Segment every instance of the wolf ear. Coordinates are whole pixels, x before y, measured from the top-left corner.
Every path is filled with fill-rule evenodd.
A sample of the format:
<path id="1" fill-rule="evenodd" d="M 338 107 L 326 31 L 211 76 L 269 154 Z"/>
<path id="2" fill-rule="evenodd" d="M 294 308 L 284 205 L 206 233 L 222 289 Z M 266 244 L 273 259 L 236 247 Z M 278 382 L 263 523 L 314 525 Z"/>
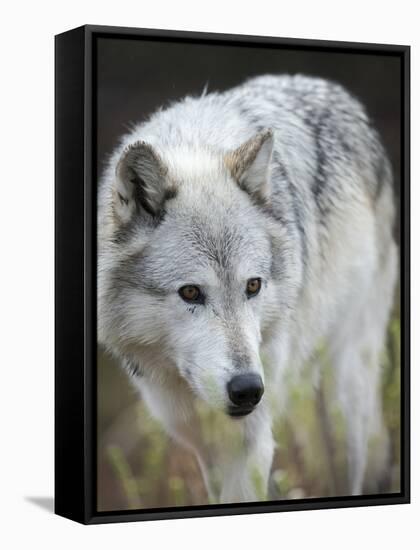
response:
<path id="1" fill-rule="evenodd" d="M 269 170 L 273 147 L 273 135 L 272 131 L 267 129 L 259 133 L 243 144 L 235 150 L 225 155 L 225 163 L 234 178 L 242 189 L 249 193 L 253 197 L 260 201 L 266 201 L 269 197 Z"/>
<path id="2" fill-rule="evenodd" d="M 125 223 L 131 219 L 135 212 L 141 212 L 153 217 L 159 216 L 164 202 L 169 196 L 173 196 L 173 192 L 167 182 L 167 170 L 160 157 L 149 144 L 139 141 L 127 147 L 122 154 L 116 168 L 115 183 L 113 191 L 114 211 L 120 222 Z"/>

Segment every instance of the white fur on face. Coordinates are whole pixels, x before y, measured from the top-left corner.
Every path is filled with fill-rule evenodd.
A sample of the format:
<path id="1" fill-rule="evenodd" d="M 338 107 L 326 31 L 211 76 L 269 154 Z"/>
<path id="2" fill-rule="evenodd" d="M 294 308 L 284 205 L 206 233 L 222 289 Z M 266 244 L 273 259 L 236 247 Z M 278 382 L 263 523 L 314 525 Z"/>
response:
<path id="1" fill-rule="evenodd" d="M 122 312 L 114 318 L 113 332 L 120 332 L 119 339 L 132 356 L 138 353 L 140 362 L 144 346 L 156 345 L 197 395 L 214 406 L 223 408 L 227 403 L 226 385 L 235 374 L 255 372 L 264 377 L 259 354 L 259 348 L 265 312 L 272 309 L 270 303 L 275 296 L 271 279 L 272 254 L 270 236 L 266 229 L 266 222 L 244 192 L 225 176 L 222 180 L 202 186 L 197 178 L 195 185 L 185 176 L 176 197 L 167 203 L 165 219 L 150 234 L 147 244 L 135 254 L 131 253 L 129 261 L 122 260 L 119 266 L 115 267 L 114 279 L 120 287 L 113 297 L 112 310 Z M 177 291 L 184 285 L 194 285 L 199 287 L 204 297 L 204 304 L 185 303 Z M 262 278 L 262 287 L 258 296 L 248 299 L 246 293 L 247 280 L 257 277 Z M 203 195 L 207 197 L 204 209 L 202 205 Z"/>

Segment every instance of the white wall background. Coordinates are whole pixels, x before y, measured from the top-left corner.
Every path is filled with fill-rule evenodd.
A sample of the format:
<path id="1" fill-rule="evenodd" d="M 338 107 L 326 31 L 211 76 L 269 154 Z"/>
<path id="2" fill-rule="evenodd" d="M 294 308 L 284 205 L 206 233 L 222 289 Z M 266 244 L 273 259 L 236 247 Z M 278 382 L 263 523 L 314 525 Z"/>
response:
<path id="1" fill-rule="evenodd" d="M 420 424 L 419 376 L 417 368 L 420 350 L 415 337 L 419 326 L 419 287 L 413 283 L 412 340 L 412 419 L 413 505 L 307 512 L 84 527 L 55 516 L 33 502 L 33 498 L 51 498 L 53 491 L 53 35 L 85 23 L 339 40 L 410 44 L 412 48 L 412 242 L 412 281 L 420 278 L 419 249 L 416 245 L 420 230 L 420 222 L 415 210 L 419 203 L 418 176 L 420 71 L 417 57 L 420 41 L 414 0 L 354 0 L 260 1 L 195 0 L 139 1 L 73 0 L 66 2 L 37 0 L 2 2 L 1 12 L 0 115 L 1 165 L 0 224 L 0 343 L 0 546 L 6 549 L 25 548 L 63 549 L 86 548 L 114 549 L 130 546 L 141 548 L 160 548 L 166 545 L 177 548 L 279 548 L 366 549 L 374 546 L 383 549 L 418 548 L 420 508 L 419 492 Z"/>

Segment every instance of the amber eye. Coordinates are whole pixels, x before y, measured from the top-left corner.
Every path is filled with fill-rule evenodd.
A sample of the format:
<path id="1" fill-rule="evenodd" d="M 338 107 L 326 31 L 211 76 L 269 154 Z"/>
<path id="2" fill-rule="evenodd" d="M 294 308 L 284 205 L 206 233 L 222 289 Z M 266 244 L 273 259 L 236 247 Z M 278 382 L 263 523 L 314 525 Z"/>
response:
<path id="1" fill-rule="evenodd" d="M 193 285 L 186 285 L 181 287 L 178 292 L 182 299 L 187 302 L 194 303 L 204 303 L 204 297 L 202 293 L 198 287 Z"/>
<path id="2" fill-rule="evenodd" d="M 250 298 L 256 296 L 259 292 L 261 288 L 261 279 L 259 278 L 253 278 L 248 280 L 246 288 L 246 293 L 248 298 Z"/>

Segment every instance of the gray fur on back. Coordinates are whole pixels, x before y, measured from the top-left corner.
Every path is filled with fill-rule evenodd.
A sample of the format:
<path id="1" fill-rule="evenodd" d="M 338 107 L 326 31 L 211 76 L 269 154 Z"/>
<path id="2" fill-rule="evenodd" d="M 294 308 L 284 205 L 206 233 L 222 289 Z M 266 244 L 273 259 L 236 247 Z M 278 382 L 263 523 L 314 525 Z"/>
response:
<path id="1" fill-rule="evenodd" d="M 294 225 L 299 234 L 302 258 L 305 262 L 310 246 L 306 239 L 309 223 L 317 224 L 320 240 L 328 227 L 330 214 L 348 198 L 354 199 L 360 193 L 369 195 L 374 202 L 383 187 L 393 185 L 390 165 L 379 138 L 362 105 L 338 84 L 321 79 L 303 76 L 266 76 L 252 78 L 239 86 L 225 92 L 186 98 L 152 115 L 148 121 L 138 126 L 123 138 L 110 163 L 100 194 L 100 216 L 106 212 L 108 193 L 116 160 L 127 145 L 140 139 L 152 145 L 163 157 L 176 165 L 179 150 L 188 151 L 192 157 L 201 149 L 215 154 L 233 150 L 258 132 L 270 127 L 275 133 L 275 145 L 272 166 L 272 214 L 278 219 Z"/>

